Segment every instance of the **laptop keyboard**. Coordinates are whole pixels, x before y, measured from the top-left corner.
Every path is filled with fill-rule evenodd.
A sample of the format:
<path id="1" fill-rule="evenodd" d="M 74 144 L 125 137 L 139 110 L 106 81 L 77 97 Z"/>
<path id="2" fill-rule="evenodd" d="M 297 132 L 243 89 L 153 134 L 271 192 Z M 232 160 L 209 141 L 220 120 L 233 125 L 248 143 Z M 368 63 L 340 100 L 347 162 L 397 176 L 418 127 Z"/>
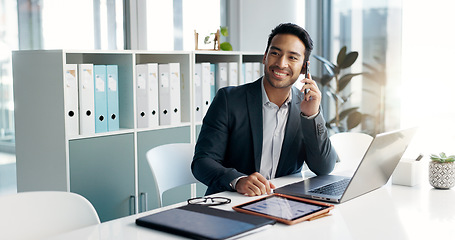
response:
<path id="1" fill-rule="evenodd" d="M 314 193 L 331 195 L 335 195 L 334 196 L 342 194 L 346 188 L 350 181 L 350 179 L 342 179 L 342 180 L 331 183 L 327 185 L 322 186 L 311 190 L 308 192 Z"/>

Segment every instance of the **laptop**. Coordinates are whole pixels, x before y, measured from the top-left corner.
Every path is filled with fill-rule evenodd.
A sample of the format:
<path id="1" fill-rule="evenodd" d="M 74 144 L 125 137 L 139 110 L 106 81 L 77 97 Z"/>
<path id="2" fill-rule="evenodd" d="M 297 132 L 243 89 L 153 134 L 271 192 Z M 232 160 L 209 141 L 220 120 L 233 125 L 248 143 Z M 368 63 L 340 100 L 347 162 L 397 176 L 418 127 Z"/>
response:
<path id="1" fill-rule="evenodd" d="M 416 128 L 410 128 L 377 134 L 371 143 L 354 173 L 351 177 L 335 175 L 323 175 L 313 177 L 275 189 L 273 192 L 294 196 L 336 203 L 341 203 L 349 200 L 379 188 L 386 184 L 412 139 L 416 131 Z"/>

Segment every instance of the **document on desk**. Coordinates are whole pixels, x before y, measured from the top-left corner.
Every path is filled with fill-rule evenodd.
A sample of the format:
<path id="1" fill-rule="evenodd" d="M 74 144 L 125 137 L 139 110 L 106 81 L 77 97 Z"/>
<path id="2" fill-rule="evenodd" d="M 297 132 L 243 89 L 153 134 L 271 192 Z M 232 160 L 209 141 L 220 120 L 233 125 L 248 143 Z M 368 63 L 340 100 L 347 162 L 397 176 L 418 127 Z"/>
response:
<path id="1" fill-rule="evenodd" d="M 252 233 L 261 228 L 274 224 L 277 221 L 261 217 L 235 212 L 222 210 L 205 206 L 195 205 L 187 205 L 182 207 L 167 210 L 136 219 L 137 225 L 194 239 L 224 239 L 237 238 L 246 234 Z"/>

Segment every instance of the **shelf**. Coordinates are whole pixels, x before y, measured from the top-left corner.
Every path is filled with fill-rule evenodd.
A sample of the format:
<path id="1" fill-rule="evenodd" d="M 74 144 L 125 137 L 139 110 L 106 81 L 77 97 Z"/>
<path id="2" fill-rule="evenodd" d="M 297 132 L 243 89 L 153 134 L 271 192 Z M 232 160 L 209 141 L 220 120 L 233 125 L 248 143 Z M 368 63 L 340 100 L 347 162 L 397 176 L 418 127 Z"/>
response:
<path id="1" fill-rule="evenodd" d="M 194 120 L 195 111 L 194 67 L 196 63 L 208 62 L 212 63 L 229 62 L 238 62 L 238 75 L 240 80 L 243 62 L 262 62 L 262 53 L 253 53 L 210 51 L 174 51 L 168 52 L 127 50 L 123 51 L 83 50 L 27 50 L 13 52 L 13 69 L 16 139 L 17 185 L 18 192 L 43 190 L 76 192 L 86 197 L 95 207 L 102 221 L 108 220 L 152 209 L 158 206 L 153 179 L 145 154 L 149 149 L 163 144 L 180 142 L 195 143 L 203 122 Z M 118 65 L 119 117 L 120 130 L 101 133 L 71 136 L 66 131 L 64 79 L 64 68 L 66 64 L 89 64 L 98 65 Z M 180 63 L 181 123 L 177 124 L 144 128 L 137 128 L 136 91 L 137 84 L 136 73 L 136 65 L 147 63 Z M 185 200 L 190 188 L 181 188 L 168 194 L 164 204 L 170 204 L 176 199 Z M 197 194 L 202 195 L 206 188 L 199 183 Z M 146 210 L 144 200 L 149 204 Z M 141 196 L 148 196 L 146 201 Z"/>

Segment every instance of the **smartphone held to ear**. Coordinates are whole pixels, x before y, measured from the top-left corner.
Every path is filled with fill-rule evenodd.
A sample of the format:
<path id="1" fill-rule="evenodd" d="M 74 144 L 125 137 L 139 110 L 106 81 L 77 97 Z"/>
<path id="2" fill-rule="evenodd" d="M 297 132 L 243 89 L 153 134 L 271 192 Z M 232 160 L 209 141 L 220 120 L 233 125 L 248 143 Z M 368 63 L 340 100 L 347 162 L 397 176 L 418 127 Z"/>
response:
<path id="1" fill-rule="evenodd" d="M 301 81 L 302 79 L 310 77 L 309 76 L 309 61 L 307 61 L 302 68 L 301 74 L 300 75 L 298 79 L 294 84 L 294 86 L 300 90 L 301 90 L 304 85 Z M 309 89 L 307 89 L 303 92 L 306 94 L 309 92 Z"/>
<path id="2" fill-rule="evenodd" d="M 310 63 L 308 60 L 305 64 L 305 78 L 309 78 L 309 71 L 310 73 L 309 68 Z M 305 89 L 304 93 L 307 94 L 309 91 L 309 89 Z M 306 82 L 305 84 L 307 84 Z"/>

